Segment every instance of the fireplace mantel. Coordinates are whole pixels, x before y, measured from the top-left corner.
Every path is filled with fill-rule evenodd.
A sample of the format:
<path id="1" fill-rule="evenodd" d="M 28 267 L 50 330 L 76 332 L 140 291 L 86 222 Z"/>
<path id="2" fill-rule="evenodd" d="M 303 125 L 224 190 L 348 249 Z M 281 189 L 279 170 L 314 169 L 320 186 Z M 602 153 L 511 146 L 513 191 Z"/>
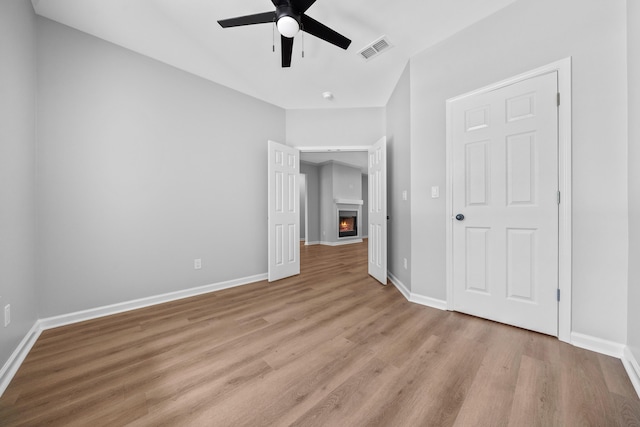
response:
<path id="1" fill-rule="evenodd" d="M 334 201 L 336 204 L 340 204 L 359 205 L 363 205 L 363 200 L 349 199 L 334 199 Z"/>

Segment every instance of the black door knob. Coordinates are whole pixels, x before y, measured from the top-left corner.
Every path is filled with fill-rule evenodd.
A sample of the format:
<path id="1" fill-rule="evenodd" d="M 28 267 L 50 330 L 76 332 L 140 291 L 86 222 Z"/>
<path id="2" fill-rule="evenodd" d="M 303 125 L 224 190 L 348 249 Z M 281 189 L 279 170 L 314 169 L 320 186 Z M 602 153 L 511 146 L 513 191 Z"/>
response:
<path id="1" fill-rule="evenodd" d="M 455 218 L 456 218 L 456 220 L 460 221 L 464 220 L 464 215 L 462 214 L 457 214 Z"/>

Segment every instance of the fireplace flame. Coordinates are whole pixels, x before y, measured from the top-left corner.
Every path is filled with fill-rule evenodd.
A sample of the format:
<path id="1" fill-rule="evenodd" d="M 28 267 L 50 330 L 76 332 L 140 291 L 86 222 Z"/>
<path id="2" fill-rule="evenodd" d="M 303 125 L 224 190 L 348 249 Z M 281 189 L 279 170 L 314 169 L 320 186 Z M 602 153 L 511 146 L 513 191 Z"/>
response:
<path id="1" fill-rule="evenodd" d="M 349 218 L 347 219 L 342 219 L 339 224 L 339 231 L 343 232 L 346 231 L 353 231 L 354 229 L 354 222 L 355 224 L 354 218 Z"/>

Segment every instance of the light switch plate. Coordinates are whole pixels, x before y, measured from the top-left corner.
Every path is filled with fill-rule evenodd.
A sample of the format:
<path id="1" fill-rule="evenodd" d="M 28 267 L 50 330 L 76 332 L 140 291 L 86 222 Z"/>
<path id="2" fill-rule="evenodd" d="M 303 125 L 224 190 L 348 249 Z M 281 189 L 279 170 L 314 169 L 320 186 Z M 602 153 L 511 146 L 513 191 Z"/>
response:
<path id="1" fill-rule="evenodd" d="M 431 189 L 431 197 L 434 198 L 439 198 L 439 186 L 432 186 Z"/>

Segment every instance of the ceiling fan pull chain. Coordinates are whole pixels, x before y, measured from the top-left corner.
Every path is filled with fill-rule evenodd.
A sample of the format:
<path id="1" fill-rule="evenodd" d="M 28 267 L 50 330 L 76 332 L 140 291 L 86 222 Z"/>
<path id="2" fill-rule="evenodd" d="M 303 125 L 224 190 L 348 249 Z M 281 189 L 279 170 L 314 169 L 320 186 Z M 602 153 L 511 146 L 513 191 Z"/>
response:
<path id="1" fill-rule="evenodd" d="M 304 31 L 302 31 L 302 58 L 304 58 Z"/>
<path id="2" fill-rule="evenodd" d="M 272 52 L 275 52 L 275 29 L 276 25 L 275 21 L 273 21 L 272 32 Z"/>

